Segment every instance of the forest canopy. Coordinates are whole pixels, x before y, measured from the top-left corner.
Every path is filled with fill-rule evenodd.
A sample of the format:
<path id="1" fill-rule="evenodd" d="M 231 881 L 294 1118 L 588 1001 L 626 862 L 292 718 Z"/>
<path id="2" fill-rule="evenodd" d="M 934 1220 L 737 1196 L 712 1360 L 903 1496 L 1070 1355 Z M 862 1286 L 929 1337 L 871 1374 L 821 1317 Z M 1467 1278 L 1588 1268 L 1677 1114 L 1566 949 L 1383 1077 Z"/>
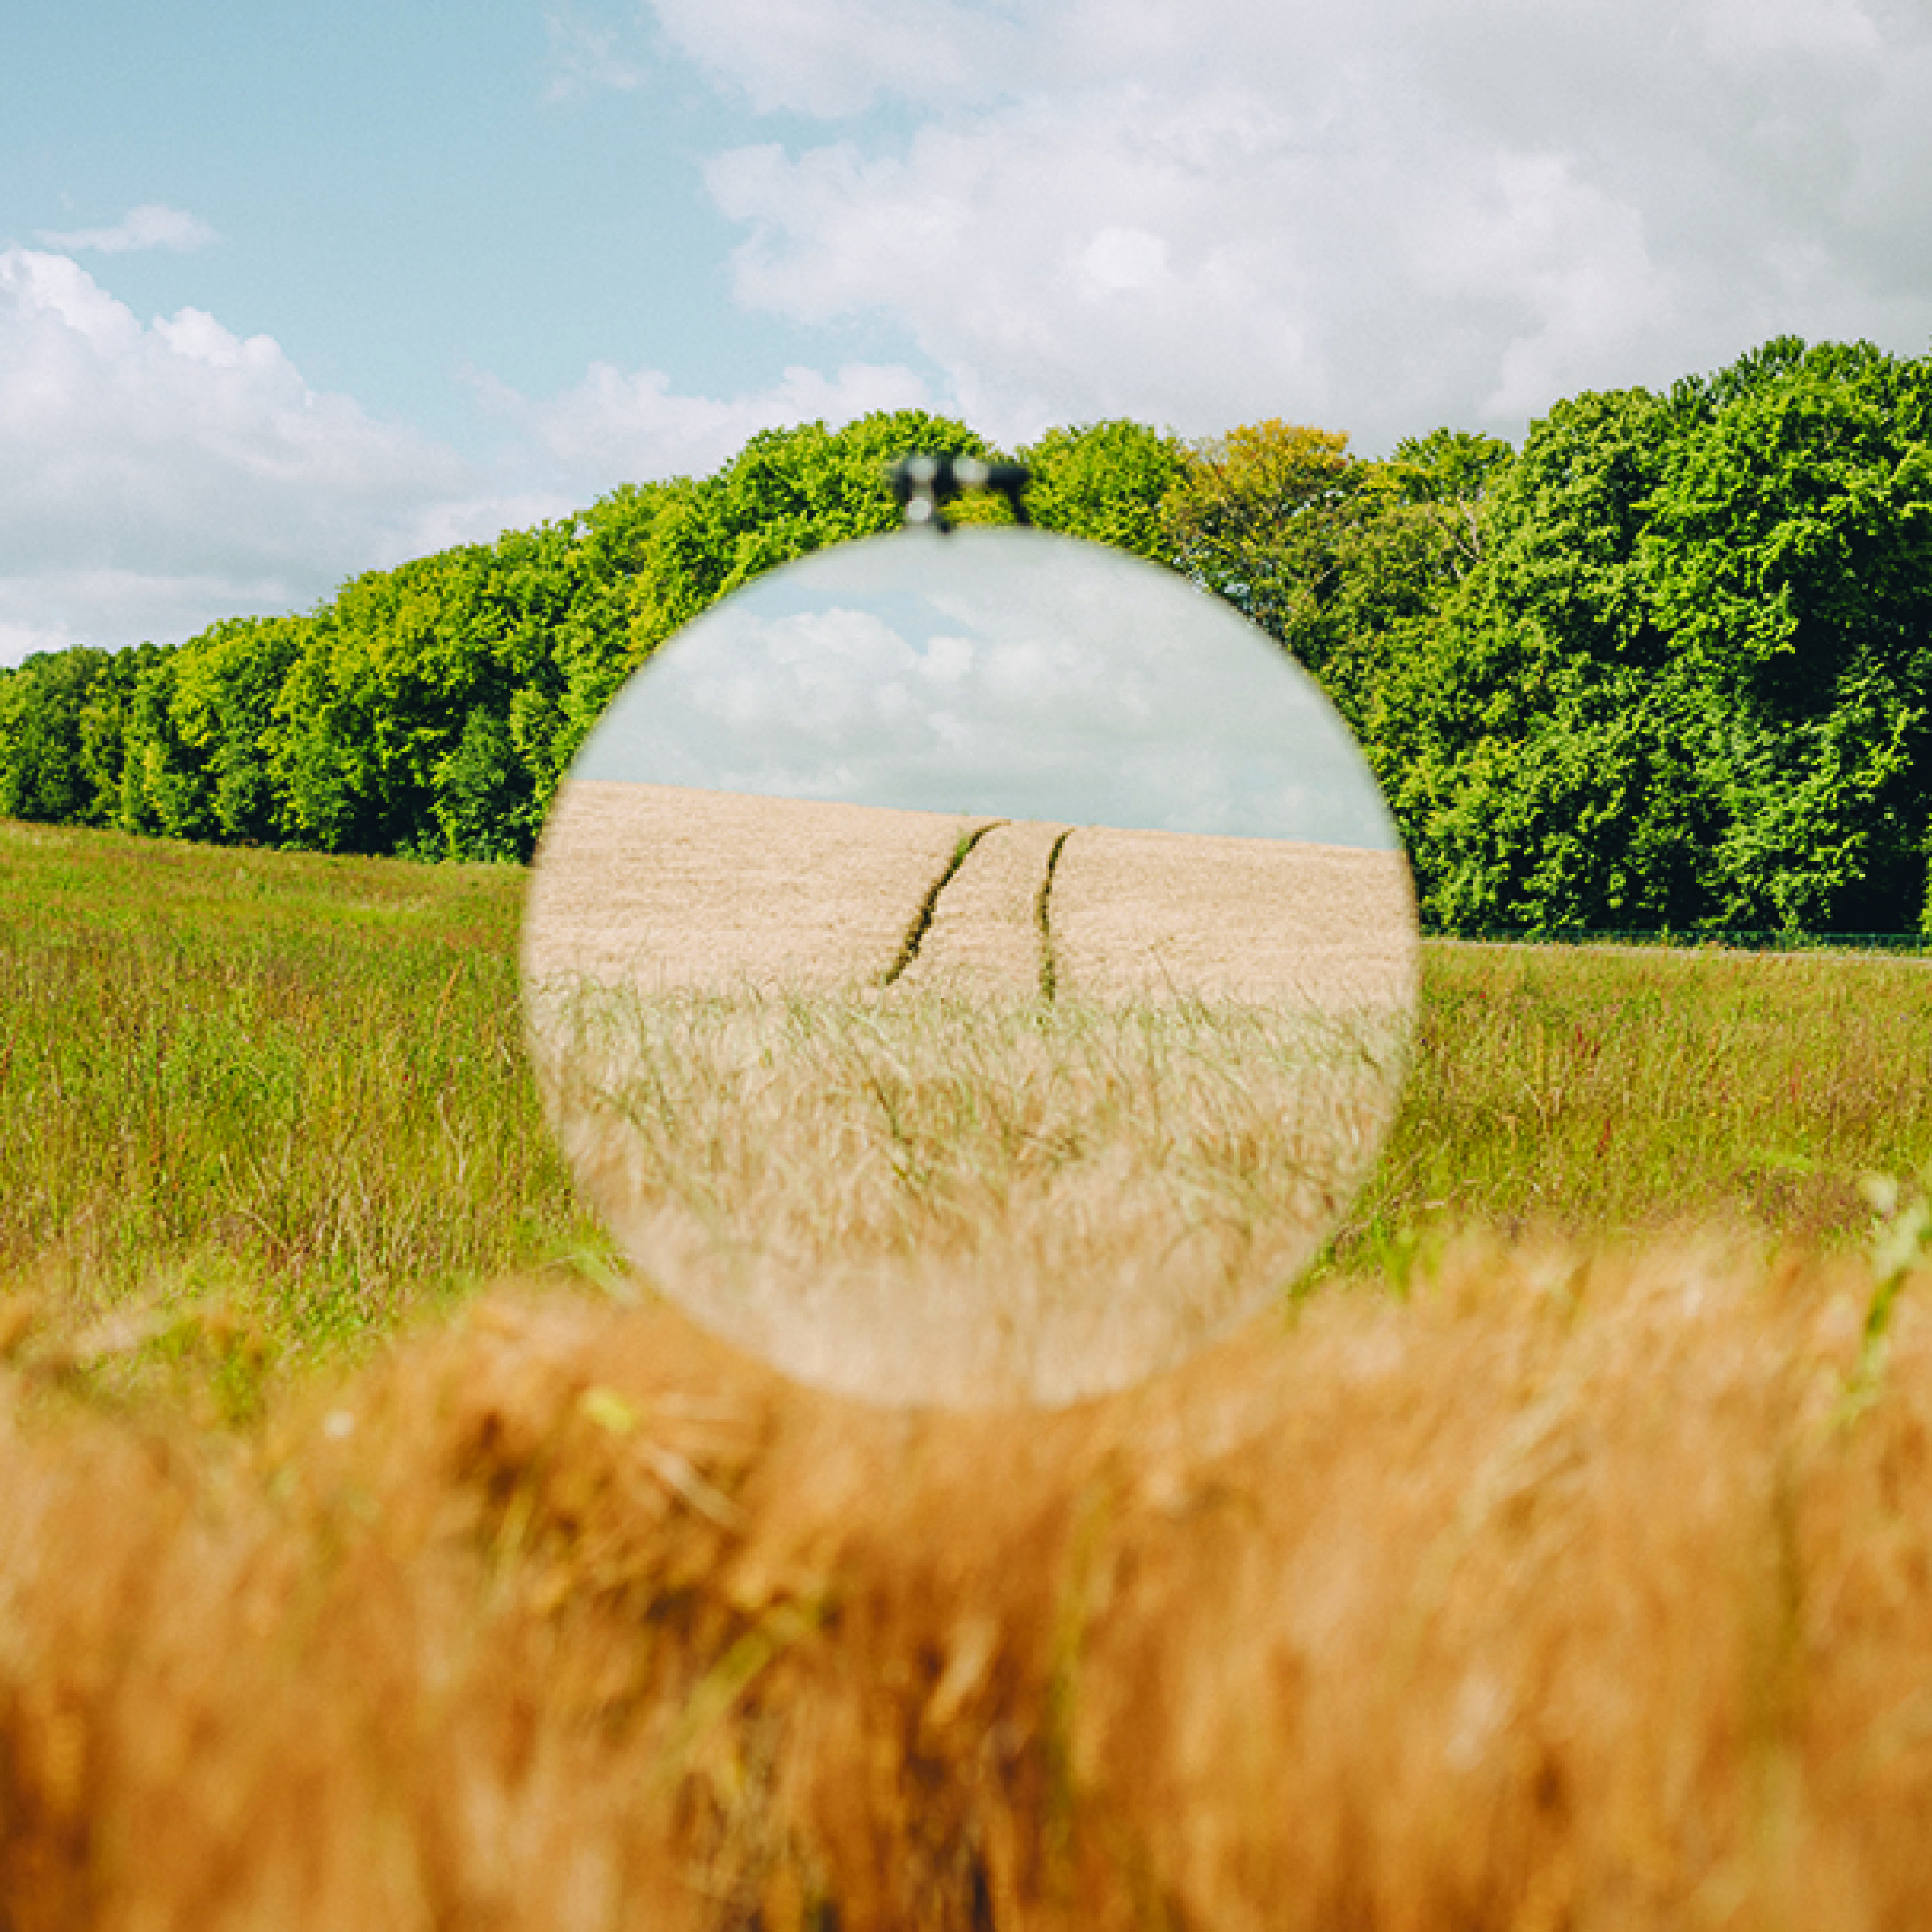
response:
<path id="1" fill-rule="evenodd" d="M 1425 924 L 1442 932 L 1932 932 L 1932 359 L 1784 338 L 1673 388 L 1580 394 L 1532 425 L 1521 447 L 1444 428 L 1363 458 L 1340 432 L 1269 420 L 1196 442 L 1127 420 L 1052 430 L 1024 448 L 1034 520 L 1165 563 L 1233 602 L 1310 670 L 1358 734 L 1409 846 Z M 44 653 L 0 676 L 0 814 L 190 838 L 434 859 L 527 857 L 560 776 L 609 696 L 676 627 L 758 572 L 824 545 L 894 526 L 886 464 L 908 450 L 1004 454 L 958 421 L 903 411 L 759 434 L 712 476 L 623 486 L 577 515 L 356 578 L 308 615 L 229 620 L 178 644 Z M 1004 520 L 990 500 L 963 514 Z"/>

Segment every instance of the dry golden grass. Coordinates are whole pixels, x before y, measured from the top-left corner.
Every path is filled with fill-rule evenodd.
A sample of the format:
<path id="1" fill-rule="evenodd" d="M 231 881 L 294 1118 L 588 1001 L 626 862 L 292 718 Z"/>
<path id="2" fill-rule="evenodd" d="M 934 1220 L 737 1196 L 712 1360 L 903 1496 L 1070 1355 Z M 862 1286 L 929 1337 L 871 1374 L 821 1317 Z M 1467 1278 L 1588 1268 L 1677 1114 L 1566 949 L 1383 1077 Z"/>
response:
<path id="1" fill-rule="evenodd" d="M 722 1335 L 823 1387 L 899 1402 L 1065 1402 L 1117 1388 L 1172 1364 L 1288 1282 L 1308 1262 L 1370 1162 L 1395 1108 L 1415 976 L 1413 920 L 1400 859 L 1252 840 L 1195 840 L 605 784 L 577 788 L 540 858 L 525 940 L 537 1060 L 548 1109 L 576 1172 L 633 1264 Z"/>
<path id="2" fill-rule="evenodd" d="M 895 988 L 866 996 L 583 995 L 571 1038 L 556 1009 L 543 1068 L 548 1104 L 574 1169 L 638 1269 L 721 1334 L 820 1385 L 896 1402 L 1064 1402 L 1113 1388 L 1171 1364 L 1294 1279 L 1372 1160 L 1394 1107 L 1405 1040 L 1397 1028 L 1227 1005 L 975 998 Z"/>
<path id="3" fill-rule="evenodd" d="M 984 821 L 964 817 L 738 795 L 658 785 L 574 780 L 561 787 L 537 856 L 525 912 L 524 964 L 526 986 L 566 975 L 646 988 L 703 986 L 796 990 L 876 982 L 893 965 L 914 909 L 966 832 Z"/>
<path id="4" fill-rule="evenodd" d="M 1082 828 L 1066 843 L 1055 872 L 1052 910 L 1055 952 L 1065 983 L 1089 994 L 1148 996 L 1172 989 L 1191 996 L 1272 1002 L 1288 998 L 1331 1013 L 1366 1006 L 1407 1009 L 1414 1001 L 1419 965 L 1412 887 L 1402 855 L 1279 841 Z"/>
<path id="5" fill-rule="evenodd" d="M 1402 1305 L 1336 1291 L 1130 1395 L 1030 1418 L 892 1413 L 790 1386 L 664 1313 L 509 1297 L 479 1305 L 240 1456 L 104 1426 L 24 1420 L 19 1378 L 0 1386 L 0 1906 L 10 1932 L 224 1932 L 226 1928 L 1709 1928 L 1904 1932 L 1924 1923 L 1932 1793 L 1932 1335 L 1924 1271 L 1904 1284 L 1886 1358 L 1861 1350 L 1873 1280 L 1852 1262 L 1802 1266 L 1693 1246 L 1617 1257 L 1559 1251 L 1462 1252 Z"/>

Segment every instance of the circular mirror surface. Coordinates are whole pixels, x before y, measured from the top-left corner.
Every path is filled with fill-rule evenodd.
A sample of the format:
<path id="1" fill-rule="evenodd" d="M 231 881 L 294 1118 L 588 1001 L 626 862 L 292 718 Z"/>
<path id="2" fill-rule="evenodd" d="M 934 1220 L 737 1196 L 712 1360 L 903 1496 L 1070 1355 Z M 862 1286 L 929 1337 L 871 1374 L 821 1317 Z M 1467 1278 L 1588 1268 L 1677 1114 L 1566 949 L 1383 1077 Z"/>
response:
<path id="1" fill-rule="evenodd" d="M 539 848 L 527 904 L 525 998 L 544 1104 L 579 1180 L 641 1276 L 706 1326 L 804 1380 L 878 1401 L 967 1406 L 1063 1402 L 1121 1388 L 1175 1363 L 1284 1288 L 1314 1255 L 1372 1162 L 1396 1106 L 1416 995 L 1417 937 L 1409 874 L 1393 824 L 1352 737 L 1310 680 L 1258 629 L 1174 574 L 1100 546 L 1023 530 L 974 528 L 888 536 L 818 552 L 734 592 L 675 636 L 619 692 L 560 787 Z"/>

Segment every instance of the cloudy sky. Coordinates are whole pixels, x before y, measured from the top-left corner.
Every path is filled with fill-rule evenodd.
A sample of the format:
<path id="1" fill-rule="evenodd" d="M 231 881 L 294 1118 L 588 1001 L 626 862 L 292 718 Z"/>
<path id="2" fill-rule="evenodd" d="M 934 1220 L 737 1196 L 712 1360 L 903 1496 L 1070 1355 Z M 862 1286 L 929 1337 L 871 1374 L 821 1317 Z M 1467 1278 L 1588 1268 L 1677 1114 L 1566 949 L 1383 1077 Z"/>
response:
<path id="1" fill-rule="evenodd" d="M 617 697 L 585 746 L 573 776 L 1081 825 L 1301 840 L 1387 850 L 1399 842 L 1378 792 L 1349 734 L 1307 676 L 1225 603 L 1136 558 L 1036 532 L 962 529 L 949 536 L 916 531 L 825 550 L 756 581 L 690 623 Z"/>
<path id="2" fill-rule="evenodd" d="M 1365 452 L 1442 423 L 1512 435 L 1562 394 L 1714 368 L 1773 333 L 1865 338 L 1914 355 L 1932 341 L 1932 8 L 1924 0 L 548 0 L 66 1 L 0 9 L 0 662 L 58 644 L 178 638 L 222 614 L 308 608 L 350 572 L 578 506 L 620 481 L 712 468 L 760 425 L 915 403 L 956 413 L 1009 444 L 1052 424 L 1124 414 L 1198 434 L 1272 415 L 1347 430 Z"/>

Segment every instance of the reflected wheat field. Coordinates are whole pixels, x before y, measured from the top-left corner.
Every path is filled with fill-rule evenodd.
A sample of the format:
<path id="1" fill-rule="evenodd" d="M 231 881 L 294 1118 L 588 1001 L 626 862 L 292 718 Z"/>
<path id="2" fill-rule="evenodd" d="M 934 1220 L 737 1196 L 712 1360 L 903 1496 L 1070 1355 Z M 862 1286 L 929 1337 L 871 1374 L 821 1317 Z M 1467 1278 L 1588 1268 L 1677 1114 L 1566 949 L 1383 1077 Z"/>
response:
<path id="1" fill-rule="evenodd" d="M 576 1000 L 566 1048 L 554 1021 L 545 1086 L 564 1148 L 632 1264 L 728 1339 L 818 1385 L 885 1401 L 988 1405 L 1076 1400 L 1171 1366 L 1299 1274 L 1370 1165 L 1390 1112 L 1408 1035 L 1392 1021 L 1313 1021 L 1254 1006 L 1006 1000 L 941 992 L 879 995 L 638 994 L 602 991 Z"/>
<path id="2" fill-rule="evenodd" d="M 818 1385 L 885 1401 L 985 1406 L 1077 1400 L 1172 1366 L 1300 1272 L 1367 1172 L 1394 1113 L 1407 1056 L 1415 976 L 1412 905 L 1400 856 L 1256 839 L 1148 834 L 604 782 L 563 788 L 534 875 L 524 944 L 533 1052 L 548 1110 L 578 1179 L 642 1275 L 727 1339 Z"/>

